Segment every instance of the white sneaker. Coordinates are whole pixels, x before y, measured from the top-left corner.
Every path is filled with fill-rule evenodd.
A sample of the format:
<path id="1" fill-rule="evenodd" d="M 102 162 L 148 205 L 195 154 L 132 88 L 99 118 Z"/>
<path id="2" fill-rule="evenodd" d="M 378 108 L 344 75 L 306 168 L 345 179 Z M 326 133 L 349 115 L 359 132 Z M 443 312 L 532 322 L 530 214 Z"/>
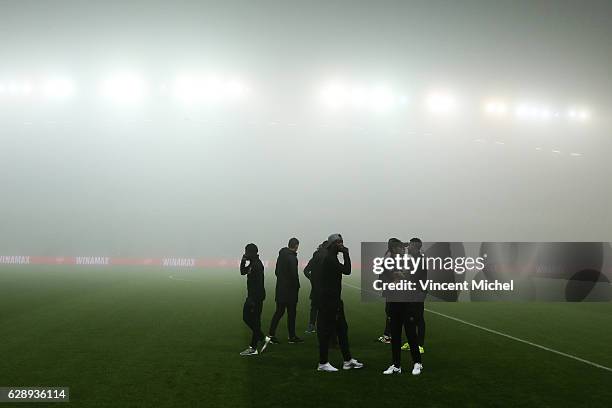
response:
<path id="1" fill-rule="evenodd" d="M 423 365 L 420 363 L 415 363 L 412 372 L 413 375 L 420 375 L 423 368 Z"/>
<path id="2" fill-rule="evenodd" d="M 344 362 L 343 364 L 343 368 L 344 370 L 355 369 L 359 369 L 364 367 L 363 363 L 362 363 L 357 360 L 353 358 L 353 359 Z"/>
<path id="3" fill-rule="evenodd" d="M 260 351 L 260 353 L 263 353 L 264 351 L 270 343 L 271 341 L 271 337 L 269 336 L 265 336 L 265 340 L 263 345 Z"/>
<path id="4" fill-rule="evenodd" d="M 401 374 L 401 368 L 395 367 L 395 365 L 390 365 L 389 368 L 382 372 L 386 375 L 397 374 Z"/>
<path id="5" fill-rule="evenodd" d="M 327 363 L 318 365 L 317 371 L 321 371 L 334 372 L 338 371 L 338 369 L 334 367 L 328 362 Z"/>
<path id="6" fill-rule="evenodd" d="M 250 346 L 247 349 L 241 352 L 240 353 L 241 356 L 248 356 L 260 354 L 256 351 L 258 350 Z"/>

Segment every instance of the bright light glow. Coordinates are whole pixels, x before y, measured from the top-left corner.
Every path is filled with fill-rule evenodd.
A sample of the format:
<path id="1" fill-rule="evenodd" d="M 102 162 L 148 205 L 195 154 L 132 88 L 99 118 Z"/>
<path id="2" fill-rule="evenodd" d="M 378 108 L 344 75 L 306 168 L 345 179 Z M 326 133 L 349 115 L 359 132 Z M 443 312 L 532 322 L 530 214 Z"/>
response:
<path id="1" fill-rule="evenodd" d="M 319 95 L 322 103 L 325 107 L 335 110 L 348 107 L 358 110 L 370 110 L 376 112 L 385 112 L 395 107 L 398 101 L 398 97 L 389 86 L 380 84 L 372 86 L 354 85 L 351 86 L 339 81 L 329 83 L 323 87 Z"/>
<path id="2" fill-rule="evenodd" d="M 426 105 L 429 112 L 435 114 L 449 114 L 455 112 L 457 108 L 457 102 L 455 97 L 451 93 L 443 92 L 436 92 L 428 95 L 426 101 Z"/>
<path id="3" fill-rule="evenodd" d="M 516 116 L 520 118 L 527 118 L 529 115 L 530 117 L 530 111 L 531 113 L 529 106 L 522 104 L 517 107 L 515 111 Z"/>
<path id="4" fill-rule="evenodd" d="M 573 108 L 568 111 L 568 117 L 570 120 L 579 121 L 585 121 L 591 118 L 591 114 L 588 110 L 580 108 Z"/>
<path id="5" fill-rule="evenodd" d="M 518 118 L 522 119 L 537 120 L 548 120 L 556 115 L 551 109 L 545 106 L 524 103 L 517 106 L 515 110 L 515 114 Z"/>
<path id="6" fill-rule="evenodd" d="M 368 100 L 368 93 L 365 87 L 353 87 L 350 93 L 350 101 L 353 106 L 357 108 L 362 108 L 367 106 Z"/>
<path id="7" fill-rule="evenodd" d="M 27 81 L 25 81 L 21 84 L 20 93 L 23 95 L 29 95 L 32 93 L 33 89 L 33 87 L 31 83 Z"/>
<path id="8" fill-rule="evenodd" d="M 201 84 L 194 78 L 190 76 L 181 76 L 176 79 L 174 86 L 174 96 L 178 99 L 182 101 L 187 103 L 191 103 L 195 101 L 198 97 L 200 93 Z"/>
<path id="9" fill-rule="evenodd" d="M 538 112 L 538 116 L 540 119 L 547 120 L 551 118 L 552 116 L 552 112 L 547 108 L 540 108 Z"/>
<path id="10" fill-rule="evenodd" d="M 135 73 L 127 72 L 115 74 L 102 82 L 101 89 L 101 94 L 106 98 L 116 103 L 130 105 L 142 102 L 148 91 L 147 85 L 144 79 Z"/>
<path id="11" fill-rule="evenodd" d="M 30 81 L 18 81 L 12 80 L 7 83 L 0 83 L 0 95 L 7 94 L 13 96 L 18 96 L 22 97 L 32 95 L 34 88 Z"/>
<path id="12" fill-rule="evenodd" d="M 237 79 L 224 80 L 214 76 L 192 75 L 181 75 L 176 78 L 173 88 L 173 93 L 174 97 L 186 104 L 235 101 L 243 99 L 246 95 L 248 90 L 244 83 Z"/>
<path id="13" fill-rule="evenodd" d="M 490 101 L 489 101 L 484 104 L 484 111 L 488 114 L 492 115 L 499 116 L 505 115 L 508 111 L 508 107 L 506 103 L 502 101 L 494 100 Z"/>
<path id="14" fill-rule="evenodd" d="M 382 86 L 378 86 L 372 89 L 370 100 L 370 105 L 373 110 L 378 111 L 385 111 L 389 109 L 393 106 L 395 102 L 395 98 L 392 92 L 388 87 Z"/>
<path id="15" fill-rule="evenodd" d="M 247 89 L 245 85 L 240 81 L 236 79 L 227 81 L 225 88 L 226 88 L 227 96 L 231 99 L 240 99 L 244 97 L 247 93 Z"/>
<path id="16" fill-rule="evenodd" d="M 321 93 L 321 97 L 323 102 L 327 107 L 335 109 L 342 107 L 350 100 L 350 94 L 347 88 L 343 84 L 339 83 L 331 83 L 325 87 Z"/>
<path id="17" fill-rule="evenodd" d="M 223 93 L 224 89 L 222 80 L 215 76 L 210 76 L 202 82 L 202 87 L 201 91 L 205 101 L 218 101 L 225 96 Z"/>
<path id="18" fill-rule="evenodd" d="M 75 90 L 75 86 L 73 82 L 66 78 L 51 78 L 44 81 L 42 87 L 42 93 L 45 98 L 54 99 L 63 99 L 68 98 L 74 95 Z"/>
<path id="19" fill-rule="evenodd" d="M 7 87 L 8 91 L 11 95 L 14 95 L 18 93 L 19 87 L 16 81 L 10 81 Z"/>

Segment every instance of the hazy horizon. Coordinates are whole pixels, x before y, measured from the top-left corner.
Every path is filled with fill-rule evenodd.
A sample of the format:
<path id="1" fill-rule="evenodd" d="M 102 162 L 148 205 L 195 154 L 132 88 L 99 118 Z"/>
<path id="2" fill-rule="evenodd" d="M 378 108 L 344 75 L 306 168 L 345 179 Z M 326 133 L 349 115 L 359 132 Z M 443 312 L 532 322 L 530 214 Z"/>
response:
<path id="1" fill-rule="evenodd" d="M 0 183 L 2 187 L 0 255 L 173 255 L 223 257 L 238 256 L 247 242 L 257 242 L 264 257 L 272 260 L 292 236 L 300 238 L 303 259 L 331 232 L 343 233 L 346 243 L 357 252 L 360 242 L 417 236 L 427 241 L 612 241 L 610 134 L 612 38 L 612 3 L 605 1 L 545 1 L 535 2 L 445 1 L 223 2 L 178 1 L 84 2 L 0 1 L 0 82 L 65 74 L 78 84 L 74 99 L 58 102 L 0 97 Z M 181 106 L 157 89 L 189 69 L 241 78 L 249 87 L 248 97 L 238 105 L 219 107 Z M 316 98 L 321 85 L 334 80 L 361 84 L 384 83 L 408 97 L 406 106 L 386 113 L 327 111 Z M 495 121 L 479 112 L 483 99 L 493 96 L 515 101 L 543 101 L 561 109 L 583 103 L 594 111 L 591 123 Z M 141 73 L 152 87 L 141 105 L 122 107 L 101 100 L 98 95 L 98 81 L 118 69 Z M 429 117 L 421 106 L 425 94 L 438 87 L 454 91 L 463 101 L 458 117 Z"/>

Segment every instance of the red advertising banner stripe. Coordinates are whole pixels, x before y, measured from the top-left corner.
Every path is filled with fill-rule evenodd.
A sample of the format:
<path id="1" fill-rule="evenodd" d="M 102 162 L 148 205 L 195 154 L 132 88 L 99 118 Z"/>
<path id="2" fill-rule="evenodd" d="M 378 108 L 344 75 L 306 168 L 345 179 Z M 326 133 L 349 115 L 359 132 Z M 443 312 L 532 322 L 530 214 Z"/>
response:
<path id="1" fill-rule="evenodd" d="M 91 266 L 158 266 L 172 268 L 238 268 L 240 264 L 240 259 L 212 258 L 167 257 L 157 258 L 152 257 L 146 258 L 131 258 L 99 256 L 36 256 L 14 255 L 0 255 L 0 265 L 68 265 Z M 274 265 L 275 261 L 268 261 L 262 260 L 266 268 Z M 299 265 L 301 269 L 308 263 L 302 260 Z M 359 264 L 354 264 L 354 268 L 359 268 Z"/>

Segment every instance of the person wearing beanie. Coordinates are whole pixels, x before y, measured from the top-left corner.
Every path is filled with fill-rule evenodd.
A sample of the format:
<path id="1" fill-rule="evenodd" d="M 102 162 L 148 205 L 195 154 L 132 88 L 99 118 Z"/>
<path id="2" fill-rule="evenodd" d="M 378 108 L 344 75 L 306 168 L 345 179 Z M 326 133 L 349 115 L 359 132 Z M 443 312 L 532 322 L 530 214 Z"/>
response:
<path id="1" fill-rule="evenodd" d="M 278 323 L 287 310 L 287 321 L 289 336 L 289 343 L 300 343 L 304 341 L 296 335 L 295 325 L 298 296 L 300 286 L 298 272 L 298 261 L 297 254 L 299 243 L 298 238 L 291 238 L 288 243 L 287 247 L 280 249 L 276 264 L 275 274 L 277 278 L 275 298 L 276 304 L 276 309 L 272 319 L 268 335 L 265 339 L 265 348 L 269 343 L 277 344 L 281 342 L 275 336 Z"/>
<path id="2" fill-rule="evenodd" d="M 258 343 L 264 339 L 264 335 L 261 329 L 261 315 L 263 307 L 263 302 L 266 296 L 264 284 L 264 267 L 262 262 L 259 258 L 257 245 L 251 243 L 245 246 L 245 251 L 240 263 L 240 273 L 247 276 L 247 297 L 243 307 L 243 320 L 252 331 L 251 341 L 248 348 L 239 354 L 243 356 L 248 356 L 260 354 L 257 349 Z"/>
<path id="3" fill-rule="evenodd" d="M 344 307 L 341 296 L 342 275 L 351 275 L 351 262 L 348 249 L 344 246 L 342 236 L 338 234 L 331 234 L 327 240 L 325 256 L 322 265 L 320 275 L 315 283 L 315 292 L 318 309 L 317 330 L 319 345 L 319 358 L 318 371 L 335 372 L 339 370 L 329 363 L 328 355 L 330 338 L 335 329 L 344 361 L 343 370 L 363 368 L 363 364 L 352 357 L 349 347 L 348 334 L 348 327 L 344 311 Z M 339 262 L 338 257 L 341 252 L 344 263 Z"/>

